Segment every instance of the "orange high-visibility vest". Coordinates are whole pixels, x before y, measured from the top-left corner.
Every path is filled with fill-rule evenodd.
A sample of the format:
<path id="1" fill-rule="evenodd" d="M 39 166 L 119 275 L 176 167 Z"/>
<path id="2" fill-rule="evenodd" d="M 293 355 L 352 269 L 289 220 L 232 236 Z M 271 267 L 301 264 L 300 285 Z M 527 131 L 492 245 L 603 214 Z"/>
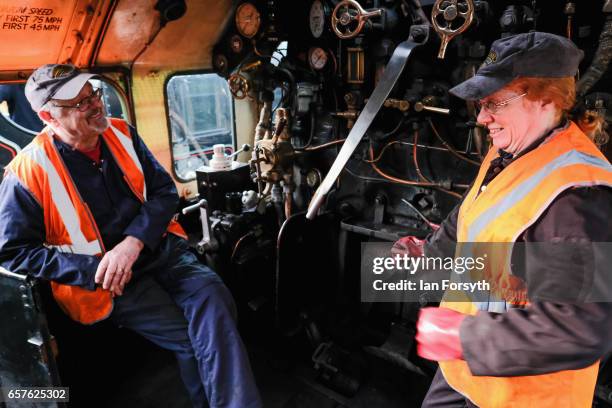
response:
<path id="1" fill-rule="evenodd" d="M 21 183 L 34 197 L 43 209 L 45 228 L 45 246 L 55 248 L 61 252 L 97 256 L 101 256 L 105 251 L 99 230 L 88 206 L 82 199 L 60 155 L 53 142 L 53 135 L 45 129 L 7 165 L 7 171 L 14 173 Z M 84 324 L 92 324 L 108 317 L 113 310 L 113 302 L 110 292 L 99 287 L 92 291 L 79 287 L 51 282 L 54 297 L 62 309 L 74 320 Z M 127 123 L 118 119 L 110 119 L 110 127 L 101 135 L 122 172 L 129 187 L 141 202 L 146 202 L 146 184 L 141 164 L 135 151 Z M 178 223 L 172 219 L 166 231 L 185 238 L 186 234 Z"/>
<path id="2" fill-rule="evenodd" d="M 441 306 L 472 315 L 480 311 L 504 312 L 509 307 L 525 307 L 528 303 L 526 288 L 523 281 L 512 275 L 510 268 L 512 245 L 524 231 L 536 221 L 560 193 L 572 187 L 602 185 L 612 186 L 612 167 L 605 157 L 580 129 L 572 121 L 567 128 L 553 135 L 541 145 L 513 162 L 487 185 L 484 191 L 479 192 L 491 161 L 498 156 L 498 150 L 492 149 L 487 155 L 474 184 L 460 208 L 457 227 L 458 253 L 465 255 L 465 248 L 476 252 L 484 248 L 497 259 L 489 259 L 489 268 L 483 272 L 491 287 L 491 302 L 476 302 L 463 292 L 447 292 Z M 583 369 L 561 371 L 542 375 L 506 377 L 473 376 L 465 360 L 440 361 L 440 368 L 449 385 L 481 408 L 512 407 L 522 408 L 527 407 L 591 407 L 598 370 L 599 361 Z M 486 243 L 496 243 L 491 245 L 486 249 Z M 508 243 L 505 247 L 497 243 Z"/>

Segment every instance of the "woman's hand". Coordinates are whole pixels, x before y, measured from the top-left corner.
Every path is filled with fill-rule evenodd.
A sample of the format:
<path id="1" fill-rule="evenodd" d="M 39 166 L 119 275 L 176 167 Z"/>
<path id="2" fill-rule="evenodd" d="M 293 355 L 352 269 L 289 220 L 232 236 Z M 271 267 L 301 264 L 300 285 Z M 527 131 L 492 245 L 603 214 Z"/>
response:
<path id="1" fill-rule="evenodd" d="M 417 346 L 417 353 L 422 357 L 431 360 L 440 361 L 462 359 L 463 355 L 459 334 L 459 328 L 464 319 L 467 315 L 442 307 L 439 308 L 431 307 L 421 309 L 417 325 L 417 332 L 416 336 Z"/>

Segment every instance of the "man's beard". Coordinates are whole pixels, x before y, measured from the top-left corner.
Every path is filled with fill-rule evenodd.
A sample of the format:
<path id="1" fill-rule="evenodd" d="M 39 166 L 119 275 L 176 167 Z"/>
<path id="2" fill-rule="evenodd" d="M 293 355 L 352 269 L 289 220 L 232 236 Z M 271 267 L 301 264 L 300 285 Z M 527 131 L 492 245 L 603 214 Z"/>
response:
<path id="1" fill-rule="evenodd" d="M 102 133 L 111 125 L 108 119 L 105 115 L 104 109 L 99 109 L 88 116 L 88 121 L 93 130 L 94 130 L 98 133 Z M 91 116 L 99 115 L 97 114 L 102 114 L 101 118 L 91 118 Z"/>

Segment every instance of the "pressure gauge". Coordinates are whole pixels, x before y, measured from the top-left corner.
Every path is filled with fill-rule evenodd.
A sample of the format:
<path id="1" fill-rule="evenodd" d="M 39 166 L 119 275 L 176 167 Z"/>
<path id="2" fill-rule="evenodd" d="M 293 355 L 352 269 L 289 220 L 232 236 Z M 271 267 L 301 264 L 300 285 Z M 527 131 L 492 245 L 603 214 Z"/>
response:
<path id="1" fill-rule="evenodd" d="M 322 177 L 321 173 L 318 169 L 314 168 L 312 168 L 307 172 L 306 177 L 306 182 L 309 187 L 313 189 L 317 187 L 321 183 Z"/>
<path id="2" fill-rule="evenodd" d="M 310 30 L 314 38 L 319 38 L 323 34 L 325 23 L 325 7 L 321 0 L 315 0 L 312 4 L 310 9 L 309 20 Z"/>
<path id="3" fill-rule="evenodd" d="M 308 56 L 308 60 L 311 67 L 315 70 L 322 70 L 326 65 L 328 60 L 328 56 L 325 50 L 319 47 L 314 47 L 309 49 Z"/>
<path id="4" fill-rule="evenodd" d="M 235 17 L 235 21 L 238 32 L 242 35 L 247 38 L 251 38 L 255 36 L 259 29 L 261 22 L 260 14 L 256 7 L 251 3 L 247 2 L 240 5 L 237 9 Z"/>

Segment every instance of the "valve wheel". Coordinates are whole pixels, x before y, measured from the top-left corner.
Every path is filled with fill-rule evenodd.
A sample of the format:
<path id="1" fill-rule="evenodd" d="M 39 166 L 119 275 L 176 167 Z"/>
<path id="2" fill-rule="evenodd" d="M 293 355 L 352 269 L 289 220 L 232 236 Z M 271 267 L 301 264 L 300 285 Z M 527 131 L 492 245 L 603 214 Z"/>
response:
<path id="1" fill-rule="evenodd" d="M 356 37 L 361 31 L 368 20 L 373 17 L 382 15 L 382 10 L 378 9 L 371 11 L 366 11 L 356 0 L 344 0 L 337 4 L 332 13 L 331 19 L 332 23 L 331 25 L 333 30 L 340 39 L 348 39 Z"/>
<path id="2" fill-rule="evenodd" d="M 247 97 L 250 89 L 250 86 L 247 78 L 239 74 L 231 74 L 228 80 L 228 84 L 231 92 L 235 99 L 239 99 L 239 100 L 243 99 Z"/>
<path id="3" fill-rule="evenodd" d="M 436 0 L 432 12 L 431 18 L 433 27 L 441 38 L 441 43 L 438 58 L 444 58 L 446 48 L 451 39 L 460 34 L 466 31 L 473 21 L 474 15 L 474 5 L 473 0 Z M 457 25 L 459 20 L 462 20 L 461 24 Z"/>

